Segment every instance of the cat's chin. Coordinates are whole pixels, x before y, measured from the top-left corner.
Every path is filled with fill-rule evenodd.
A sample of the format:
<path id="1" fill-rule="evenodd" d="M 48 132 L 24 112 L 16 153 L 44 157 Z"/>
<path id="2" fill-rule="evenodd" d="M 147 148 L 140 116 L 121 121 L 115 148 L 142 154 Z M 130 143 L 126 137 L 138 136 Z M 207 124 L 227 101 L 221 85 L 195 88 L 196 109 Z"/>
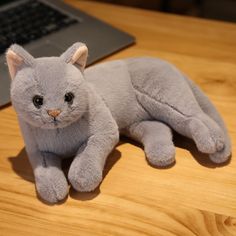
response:
<path id="1" fill-rule="evenodd" d="M 70 123 L 66 123 L 58 122 L 56 123 L 48 123 L 44 124 L 41 126 L 40 127 L 40 128 L 45 129 L 57 129 L 64 128 L 72 124 Z"/>
<path id="2" fill-rule="evenodd" d="M 34 126 L 36 128 L 47 129 L 51 129 L 49 130 L 64 128 L 72 124 L 73 122 L 72 123 L 66 122 L 51 122 L 40 124 L 33 123 L 31 122 L 26 122 L 28 123 L 32 126 Z"/>

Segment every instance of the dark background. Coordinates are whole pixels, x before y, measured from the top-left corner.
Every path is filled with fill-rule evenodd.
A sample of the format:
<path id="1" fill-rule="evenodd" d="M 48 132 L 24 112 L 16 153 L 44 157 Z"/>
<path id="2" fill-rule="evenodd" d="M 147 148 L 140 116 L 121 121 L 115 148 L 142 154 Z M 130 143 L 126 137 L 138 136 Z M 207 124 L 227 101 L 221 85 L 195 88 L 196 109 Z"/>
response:
<path id="1" fill-rule="evenodd" d="M 196 16 L 199 17 L 227 21 L 236 22 L 236 0 L 98 0 L 96 1 L 109 3 L 129 6 L 159 11 L 184 15 Z"/>

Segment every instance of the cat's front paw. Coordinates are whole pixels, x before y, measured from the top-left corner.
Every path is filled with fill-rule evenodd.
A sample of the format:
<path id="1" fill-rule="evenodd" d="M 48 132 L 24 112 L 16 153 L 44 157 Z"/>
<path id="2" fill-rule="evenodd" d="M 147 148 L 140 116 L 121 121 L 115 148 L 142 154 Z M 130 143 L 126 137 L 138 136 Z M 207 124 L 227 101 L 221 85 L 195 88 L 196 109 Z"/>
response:
<path id="1" fill-rule="evenodd" d="M 35 176 L 36 188 L 39 195 L 46 202 L 54 204 L 62 200 L 67 196 L 68 192 L 68 184 L 66 179 L 62 171 L 55 168 L 39 168 L 35 170 Z"/>
<path id="2" fill-rule="evenodd" d="M 82 192 L 88 192 L 92 191 L 99 185 L 102 180 L 102 170 L 97 163 L 93 162 L 90 160 L 75 160 L 72 164 L 69 171 L 68 176 L 69 180 L 75 190 Z"/>

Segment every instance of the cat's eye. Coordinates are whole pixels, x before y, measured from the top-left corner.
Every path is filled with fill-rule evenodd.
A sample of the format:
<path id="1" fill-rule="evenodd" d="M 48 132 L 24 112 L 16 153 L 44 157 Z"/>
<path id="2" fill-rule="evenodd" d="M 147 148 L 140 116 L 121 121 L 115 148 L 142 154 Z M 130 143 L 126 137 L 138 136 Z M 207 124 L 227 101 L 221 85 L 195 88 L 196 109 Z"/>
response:
<path id="1" fill-rule="evenodd" d="M 65 102 L 72 104 L 74 98 L 74 94 L 70 92 L 69 92 L 65 94 L 64 99 Z"/>
<path id="2" fill-rule="evenodd" d="M 39 95 L 35 95 L 33 98 L 33 103 L 35 107 L 39 109 L 43 104 L 43 97 Z"/>

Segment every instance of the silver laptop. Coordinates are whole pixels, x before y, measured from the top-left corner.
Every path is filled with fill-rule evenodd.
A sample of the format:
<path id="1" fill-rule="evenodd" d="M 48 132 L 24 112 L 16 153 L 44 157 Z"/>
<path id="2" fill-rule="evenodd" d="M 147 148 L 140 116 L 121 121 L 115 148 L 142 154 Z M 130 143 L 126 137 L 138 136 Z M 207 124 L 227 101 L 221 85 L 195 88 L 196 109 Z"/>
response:
<path id="1" fill-rule="evenodd" d="M 49 56 L 55 56 L 59 55 L 68 47 L 72 44 L 77 41 L 85 42 L 89 49 L 88 65 L 106 56 L 130 45 L 135 41 L 134 37 L 111 26 L 85 13 L 66 4 L 59 0 L 23 0 L 17 1 L 1 0 L 0 3 L 0 106 L 4 106 L 10 102 L 9 89 L 10 91 L 10 81 L 5 60 L 5 50 L 13 43 L 17 43 L 24 46 L 34 57 Z"/>

